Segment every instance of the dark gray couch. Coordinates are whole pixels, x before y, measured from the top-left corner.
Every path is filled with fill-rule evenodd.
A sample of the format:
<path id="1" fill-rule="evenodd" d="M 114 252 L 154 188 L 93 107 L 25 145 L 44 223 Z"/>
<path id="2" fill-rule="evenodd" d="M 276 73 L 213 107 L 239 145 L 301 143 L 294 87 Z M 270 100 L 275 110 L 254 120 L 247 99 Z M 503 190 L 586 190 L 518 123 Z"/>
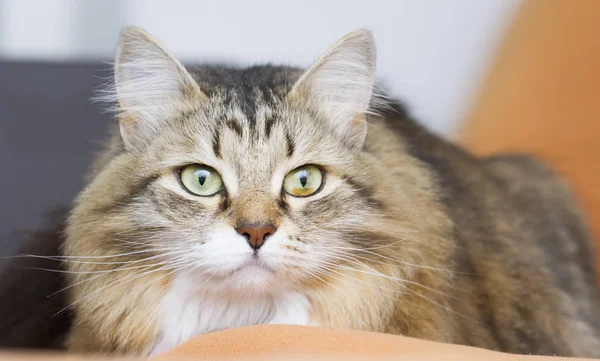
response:
<path id="1" fill-rule="evenodd" d="M 94 90 L 106 81 L 110 73 L 108 64 L 56 64 L 0 62 L 0 258 L 0 299 L 0 347 L 46 347 L 55 345 L 68 326 L 69 316 L 66 312 L 55 315 L 65 304 L 64 293 L 47 297 L 64 286 L 62 274 L 40 270 L 36 268 L 58 268 L 58 263 L 52 260 L 20 258 L 15 260 L 5 258 L 22 252 L 55 255 L 60 244 L 60 222 L 76 193 L 81 189 L 84 173 L 93 155 L 105 137 L 111 116 L 103 113 L 101 106 L 90 101 Z"/>
<path id="2" fill-rule="evenodd" d="M 99 143 L 105 136 L 110 115 L 102 112 L 101 105 L 90 102 L 94 90 L 106 81 L 110 73 L 108 64 L 53 64 L 31 63 L 0 63 L 0 193 L 0 255 L 7 255 L 16 252 L 19 245 L 14 244 L 14 233 L 37 228 L 43 223 L 45 213 L 54 208 L 69 204 L 82 185 L 82 176 L 93 154 L 99 147 Z"/>

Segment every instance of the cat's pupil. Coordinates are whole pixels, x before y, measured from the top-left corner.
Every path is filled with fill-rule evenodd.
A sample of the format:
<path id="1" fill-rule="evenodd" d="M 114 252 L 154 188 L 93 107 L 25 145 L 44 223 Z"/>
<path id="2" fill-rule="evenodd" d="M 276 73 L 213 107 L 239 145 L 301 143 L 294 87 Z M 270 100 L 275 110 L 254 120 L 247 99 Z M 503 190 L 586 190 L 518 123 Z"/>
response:
<path id="1" fill-rule="evenodd" d="M 307 183 L 307 172 L 305 171 L 301 171 L 300 178 L 299 176 L 300 183 L 302 187 L 305 187 Z"/>
<path id="2" fill-rule="evenodd" d="M 209 173 L 205 171 L 202 171 L 198 172 L 198 181 L 201 186 L 203 186 L 206 181 L 206 179 L 208 174 Z"/>

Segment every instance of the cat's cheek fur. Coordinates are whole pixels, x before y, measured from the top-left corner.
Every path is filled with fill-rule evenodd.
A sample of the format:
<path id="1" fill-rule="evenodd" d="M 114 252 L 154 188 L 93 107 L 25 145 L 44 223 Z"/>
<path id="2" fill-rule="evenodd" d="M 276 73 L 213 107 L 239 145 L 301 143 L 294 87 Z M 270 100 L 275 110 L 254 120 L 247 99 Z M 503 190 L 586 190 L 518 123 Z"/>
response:
<path id="1" fill-rule="evenodd" d="M 190 276 L 185 276 L 174 282 L 163 299 L 160 307 L 159 330 L 159 335 L 147 352 L 151 355 L 156 355 L 173 348 L 197 335 L 209 332 L 231 328 L 262 324 L 320 325 L 318 320 L 311 318 L 310 303 L 306 296 L 296 292 L 279 293 L 275 295 L 263 293 L 237 293 L 223 294 L 198 291 L 198 284 L 202 281 Z"/>

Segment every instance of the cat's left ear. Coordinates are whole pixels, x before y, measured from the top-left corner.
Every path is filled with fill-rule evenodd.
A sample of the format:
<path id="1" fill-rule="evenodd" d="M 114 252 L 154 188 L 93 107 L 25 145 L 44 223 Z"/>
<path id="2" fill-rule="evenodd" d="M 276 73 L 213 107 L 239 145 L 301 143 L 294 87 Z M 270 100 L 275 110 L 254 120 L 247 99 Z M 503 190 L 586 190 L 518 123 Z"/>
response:
<path id="1" fill-rule="evenodd" d="M 336 43 L 303 74 L 293 87 L 288 96 L 292 99 L 300 101 L 320 111 L 328 120 L 333 129 L 354 144 L 361 146 L 365 139 L 367 131 L 367 115 L 375 81 L 375 67 L 376 57 L 374 40 L 369 30 L 360 30 L 349 34 Z"/>

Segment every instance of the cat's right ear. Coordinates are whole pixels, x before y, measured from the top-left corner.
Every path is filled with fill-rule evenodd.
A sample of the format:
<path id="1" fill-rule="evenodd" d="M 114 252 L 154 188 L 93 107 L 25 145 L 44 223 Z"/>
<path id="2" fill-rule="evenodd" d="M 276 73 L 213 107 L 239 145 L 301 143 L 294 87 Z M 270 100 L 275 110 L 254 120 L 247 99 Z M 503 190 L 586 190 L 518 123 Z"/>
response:
<path id="1" fill-rule="evenodd" d="M 367 131 L 367 114 L 371 113 L 370 106 L 372 100 L 375 81 L 375 43 L 370 31 L 362 29 L 349 34 L 335 44 L 305 72 L 296 82 L 288 95 L 290 99 L 298 101 L 321 112 L 334 130 L 351 144 L 363 146 Z"/>
<path id="2" fill-rule="evenodd" d="M 134 27 L 130 27 L 123 30 L 120 37 L 116 54 L 114 68 L 115 86 L 110 95 L 117 104 L 119 128 L 125 146 L 129 149 L 140 149 L 159 130 L 164 123 L 177 116 L 180 112 L 201 101 L 206 97 L 192 77 L 181 63 L 156 39 L 144 30 Z"/>

